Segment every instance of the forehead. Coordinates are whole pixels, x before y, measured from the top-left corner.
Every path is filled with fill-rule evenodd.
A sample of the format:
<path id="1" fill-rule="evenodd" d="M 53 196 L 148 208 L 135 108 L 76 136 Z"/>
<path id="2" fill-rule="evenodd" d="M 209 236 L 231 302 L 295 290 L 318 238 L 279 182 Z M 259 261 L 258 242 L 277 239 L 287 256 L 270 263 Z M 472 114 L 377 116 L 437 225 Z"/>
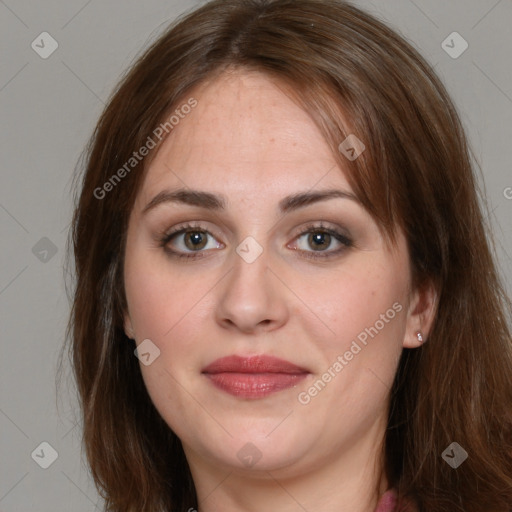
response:
<path id="1" fill-rule="evenodd" d="M 241 70 L 226 72 L 191 91 L 178 105 L 184 104 L 191 98 L 197 99 L 197 105 L 179 121 L 160 148 L 149 166 L 139 197 L 141 201 L 146 201 L 165 187 L 189 187 L 227 194 L 250 195 L 270 193 L 283 196 L 295 191 L 338 186 L 350 191 L 349 185 L 330 148 L 312 119 L 287 93 L 285 85 L 260 72 Z"/>

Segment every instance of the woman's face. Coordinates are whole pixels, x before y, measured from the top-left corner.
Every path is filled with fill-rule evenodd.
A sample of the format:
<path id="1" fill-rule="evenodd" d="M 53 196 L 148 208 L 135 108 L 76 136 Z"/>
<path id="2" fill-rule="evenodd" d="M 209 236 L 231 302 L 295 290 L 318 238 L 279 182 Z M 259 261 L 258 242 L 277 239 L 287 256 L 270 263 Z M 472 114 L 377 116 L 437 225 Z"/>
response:
<path id="1" fill-rule="evenodd" d="M 273 82 L 263 74 L 240 71 L 222 76 L 192 93 L 198 105 L 180 120 L 151 163 L 131 214 L 128 231 L 124 274 L 128 308 L 124 327 L 142 349 L 141 371 L 151 399 L 165 421 L 180 438 L 193 471 L 202 464 L 242 471 L 270 470 L 283 477 L 337 464 L 340 478 L 348 461 L 355 473 L 377 454 L 386 427 L 388 398 L 401 351 L 417 345 L 415 332 L 420 328 L 417 297 L 410 289 L 410 265 L 405 239 L 399 231 L 396 246 L 388 248 L 374 220 L 361 206 L 313 121 Z M 188 233 L 179 232 L 189 223 Z M 339 191 L 322 197 L 324 191 Z"/>

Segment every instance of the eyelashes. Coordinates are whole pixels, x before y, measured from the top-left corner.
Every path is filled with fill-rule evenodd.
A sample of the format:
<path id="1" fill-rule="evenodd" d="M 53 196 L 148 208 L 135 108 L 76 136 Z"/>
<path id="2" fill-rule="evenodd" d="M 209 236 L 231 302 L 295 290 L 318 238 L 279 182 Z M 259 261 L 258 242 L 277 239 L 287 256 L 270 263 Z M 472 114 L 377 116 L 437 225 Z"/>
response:
<path id="1" fill-rule="evenodd" d="M 198 224 L 191 223 L 187 223 L 177 227 L 172 231 L 163 235 L 160 239 L 160 244 L 161 246 L 169 256 L 177 258 L 183 258 L 188 259 L 193 258 L 197 259 L 205 256 L 204 251 L 204 247 L 199 247 L 200 250 L 185 252 L 176 251 L 169 246 L 172 240 L 182 235 L 187 235 L 192 234 L 201 236 L 195 236 L 193 245 L 198 241 L 200 242 L 194 247 L 200 246 L 202 242 L 207 241 L 208 236 L 213 237 L 213 235 L 208 231 L 204 229 Z"/>
<path id="2" fill-rule="evenodd" d="M 309 235 L 306 239 L 306 245 L 317 248 L 311 251 L 300 249 L 294 249 L 301 252 L 303 257 L 311 259 L 322 259 L 338 256 L 348 248 L 353 247 L 353 242 L 348 236 L 337 230 L 328 227 L 321 223 L 312 224 L 306 226 L 294 239 L 298 240 L 302 239 L 305 235 Z M 326 239 L 328 248 L 335 242 L 339 245 L 338 249 L 329 251 L 319 250 L 321 245 L 326 245 Z"/>
<path id="3" fill-rule="evenodd" d="M 171 231 L 163 233 L 158 236 L 158 243 L 170 258 L 190 260 L 206 257 L 209 250 L 222 248 L 223 244 L 217 241 L 211 232 L 203 228 L 199 223 L 186 223 L 178 226 Z M 296 251 L 302 257 L 313 260 L 324 260 L 341 255 L 347 249 L 353 246 L 353 241 L 345 234 L 335 229 L 330 228 L 319 222 L 308 225 L 294 237 L 293 241 L 301 241 L 305 235 L 309 235 L 301 245 L 313 247 L 312 251 L 303 248 L 291 247 L 287 243 L 287 247 Z M 180 241 L 181 249 L 172 248 L 172 242 Z M 334 244 L 340 245 L 336 250 L 322 250 Z M 214 239 L 214 243 L 210 245 L 210 239 Z"/>

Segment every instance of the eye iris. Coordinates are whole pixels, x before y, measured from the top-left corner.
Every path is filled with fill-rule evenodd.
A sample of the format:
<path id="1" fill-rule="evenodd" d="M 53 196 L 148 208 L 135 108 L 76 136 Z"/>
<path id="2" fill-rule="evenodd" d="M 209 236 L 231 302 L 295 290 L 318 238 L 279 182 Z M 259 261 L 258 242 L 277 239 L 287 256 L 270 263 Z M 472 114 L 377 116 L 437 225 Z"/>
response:
<path id="1" fill-rule="evenodd" d="M 187 248 L 192 250 L 201 249 L 206 245 L 206 240 L 207 238 L 204 233 L 197 231 L 191 231 L 186 233 L 185 234 L 185 244 Z M 189 241 L 191 241 L 192 245 L 189 244 Z"/>
<path id="2" fill-rule="evenodd" d="M 308 242 L 317 250 L 324 249 L 330 246 L 331 236 L 329 233 L 321 232 L 310 233 L 308 238 Z"/>

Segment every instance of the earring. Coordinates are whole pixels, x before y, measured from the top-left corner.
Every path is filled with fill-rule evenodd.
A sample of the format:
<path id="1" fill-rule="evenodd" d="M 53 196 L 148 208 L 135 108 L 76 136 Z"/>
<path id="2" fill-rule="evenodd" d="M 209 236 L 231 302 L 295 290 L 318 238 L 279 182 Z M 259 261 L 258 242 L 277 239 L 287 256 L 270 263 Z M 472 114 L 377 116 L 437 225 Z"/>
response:
<path id="1" fill-rule="evenodd" d="M 418 331 L 416 334 L 417 338 L 420 343 L 423 343 L 424 341 L 423 336 L 421 332 L 422 331 Z"/>

